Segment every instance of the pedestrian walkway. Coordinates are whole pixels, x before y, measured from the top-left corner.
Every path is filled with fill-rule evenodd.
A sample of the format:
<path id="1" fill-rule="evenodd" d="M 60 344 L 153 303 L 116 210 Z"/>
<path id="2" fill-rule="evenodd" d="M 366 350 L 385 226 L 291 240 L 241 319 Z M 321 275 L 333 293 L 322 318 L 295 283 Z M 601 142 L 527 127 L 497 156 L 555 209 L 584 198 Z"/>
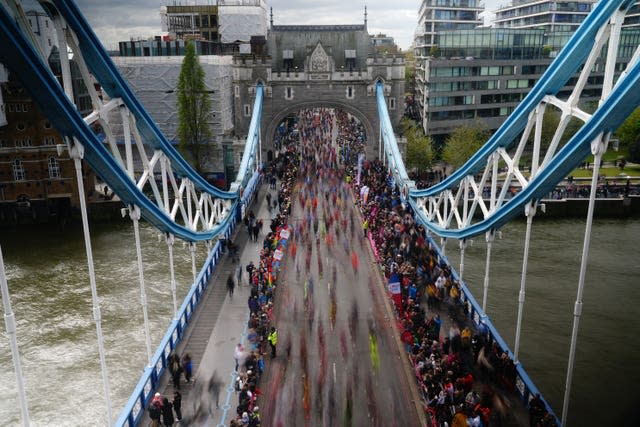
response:
<path id="1" fill-rule="evenodd" d="M 242 282 L 236 285 L 232 296 L 228 294 L 226 283 L 229 275 L 236 277 L 236 268 L 239 263 L 234 263 L 228 253 L 222 257 L 189 326 L 177 350 L 180 357 L 187 353 L 191 355 L 193 366 L 193 380 L 187 384 L 181 376 L 180 391 L 182 395 L 182 403 L 183 425 L 225 426 L 234 418 L 238 400 L 233 387 L 235 375 L 234 347 L 245 340 L 248 315 L 247 301 L 251 292 L 245 267 L 251 261 L 257 264 L 265 231 L 268 227 L 270 215 L 265 198 L 267 192 L 271 192 L 272 199 L 278 198 L 275 190 L 271 190 L 265 185 L 257 188 L 258 193 L 253 204 L 247 209 L 247 213 L 253 209 L 257 219 L 262 219 L 266 226 L 255 243 L 250 240 L 246 227 L 240 222 L 231 240 L 239 247 L 240 265 L 242 269 Z M 160 381 L 158 392 L 172 400 L 175 388 L 171 383 L 170 374 L 167 370 Z M 146 411 L 142 424 L 146 427 L 151 423 Z"/>

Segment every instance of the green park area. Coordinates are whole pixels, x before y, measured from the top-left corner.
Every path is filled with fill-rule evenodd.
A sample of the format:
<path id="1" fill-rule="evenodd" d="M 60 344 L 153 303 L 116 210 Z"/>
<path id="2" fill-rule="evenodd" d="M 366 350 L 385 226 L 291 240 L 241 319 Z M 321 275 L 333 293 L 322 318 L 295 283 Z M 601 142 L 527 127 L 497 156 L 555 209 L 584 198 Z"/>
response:
<path id="1" fill-rule="evenodd" d="M 627 177 L 636 178 L 640 178 L 640 164 L 626 162 L 624 168 L 619 167 L 621 160 L 629 157 L 626 148 L 623 148 L 619 151 L 608 150 L 603 157 L 603 164 L 599 171 L 599 175 L 609 178 L 615 178 L 626 179 Z M 584 160 L 590 164 L 590 169 L 580 168 L 574 169 L 571 174 L 575 178 L 587 178 L 592 176 L 593 156 L 590 156 Z"/>

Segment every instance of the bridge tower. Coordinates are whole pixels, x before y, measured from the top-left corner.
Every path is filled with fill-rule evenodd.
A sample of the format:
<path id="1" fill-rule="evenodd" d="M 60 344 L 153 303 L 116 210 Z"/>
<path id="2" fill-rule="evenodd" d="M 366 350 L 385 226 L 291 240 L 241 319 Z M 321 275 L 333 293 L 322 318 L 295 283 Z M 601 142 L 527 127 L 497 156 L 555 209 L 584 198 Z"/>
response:
<path id="1" fill-rule="evenodd" d="M 380 81 L 384 82 L 387 105 L 394 127 L 400 123 L 404 102 L 404 80 L 405 62 L 403 54 L 376 54 L 369 36 L 365 21 L 364 25 L 271 25 L 266 39 L 253 36 L 250 49 L 233 57 L 234 113 L 234 126 L 239 141 L 243 141 L 248 131 L 256 85 L 262 83 L 265 87 L 264 111 L 262 115 L 261 132 L 263 159 L 268 159 L 274 152 L 273 141 L 277 126 L 286 116 L 306 107 L 332 107 L 341 109 L 355 116 L 364 126 L 367 139 L 367 158 L 375 158 L 378 154 L 379 122 L 375 97 L 375 84 Z"/>

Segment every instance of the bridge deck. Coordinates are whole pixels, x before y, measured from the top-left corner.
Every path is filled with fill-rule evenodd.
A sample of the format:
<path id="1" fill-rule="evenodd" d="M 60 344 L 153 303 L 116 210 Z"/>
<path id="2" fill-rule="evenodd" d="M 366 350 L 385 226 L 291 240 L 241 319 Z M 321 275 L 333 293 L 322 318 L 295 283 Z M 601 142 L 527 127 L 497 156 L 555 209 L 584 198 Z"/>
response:
<path id="1" fill-rule="evenodd" d="M 186 385 L 183 376 L 181 381 L 182 407 L 183 419 L 187 422 L 197 416 L 201 425 L 224 426 L 236 416 L 237 396 L 232 387 L 235 376 L 234 348 L 236 344 L 244 339 L 248 317 L 247 301 L 251 291 L 247 283 L 247 272 L 243 269 L 243 286 L 236 286 L 232 299 L 227 293 L 226 282 L 229 274 L 234 274 L 237 263 L 233 263 L 229 256 L 225 255 L 216 269 L 203 298 L 188 328 L 184 339 L 178 347 L 178 355 L 190 354 L 193 366 L 193 381 Z M 250 241 L 245 226 L 239 225 L 233 239 L 240 249 L 240 263 L 243 268 L 251 261 L 257 262 L 262 243 L 264 230 L 256 243 Z M 254 207 L 258 219 L 263 219 L 267 225 L 270 218 L 264 197 L 257 196 Z M 168 371 L 161 379 L 158 392 L 165 396 L 171 401 L 174 390 Z M 149 425 L 148 413 L 146 412 L 141 425 L 145 426 Z M 217 400 L 214 392 L 216 383 L 220 392 Z"/>

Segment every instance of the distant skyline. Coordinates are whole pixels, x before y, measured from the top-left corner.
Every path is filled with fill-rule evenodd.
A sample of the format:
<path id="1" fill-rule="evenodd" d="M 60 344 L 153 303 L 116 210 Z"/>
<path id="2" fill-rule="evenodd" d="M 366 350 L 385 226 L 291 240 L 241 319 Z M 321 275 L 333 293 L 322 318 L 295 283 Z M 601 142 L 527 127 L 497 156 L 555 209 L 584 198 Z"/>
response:
<path id="1" fill-rule="evenodd" d="M 417 17 L 420 1 L 412 0 L 397 0 L 393 2 L 378 0 L 348 2 L 336 0 L 298 0 L 294 2 L 287 0 L 266 0 L 267 6 L 273 8 L 274 25 L 298 24 L 302 25 L 317 24 L 321 25 L 336 24 L 356 24 L 364 22 L 364 6 L 367 5 L 369 34 L 383 33 L 394 38 L 399 47 L 406 51 L 412 42 L 417 22 Z M 200 0 L 196 1 L 182 0 L 137 0 L 132 2 L 127 0 L 75 0 L 102 43 L 109 49 L 117 49 L 117 43 L 132 38 L 147 38 L 161 34 L 160 7 L 176 3 L 191 4 L 215 4 L 215 0 Z M 510 0 L 486 0 L 480 3 L 486 5 L 487 10 L 494 10 L 501 6 L 510 5 Z"/>

